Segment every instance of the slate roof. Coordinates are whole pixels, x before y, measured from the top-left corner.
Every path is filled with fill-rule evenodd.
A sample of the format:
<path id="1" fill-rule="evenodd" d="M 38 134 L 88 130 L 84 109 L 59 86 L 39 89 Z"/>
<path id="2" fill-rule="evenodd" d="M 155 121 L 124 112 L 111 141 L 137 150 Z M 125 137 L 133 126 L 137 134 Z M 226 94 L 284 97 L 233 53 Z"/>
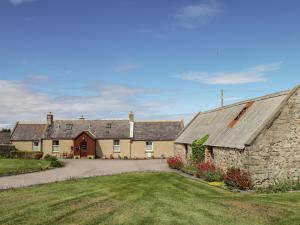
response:
<path id="1" fill-rule="evenodd" d="M 21 123 L 17 123 L 15 127 L 11 136 L 11 140 L 14 141 L 36 140 L 39 140 L 43 138 L 44 137 L 47 126 L 46 124 L 33 124 Z"/>
<path id="2" fill-rule="evenodd" d="M 52 127 L 48 127 L 45 138 L 50 139 L 73 139 L 79 135 L 83 131 L 89 131 L 93 135 L 94 135 L 96 139 L 108 139 L 115 138 L 124 139 L 129 138 L 129 120 L 55 120 Z"/>
<path id="3" fill-rule="evenodd" d="M 12 141 L 23 140 L 56 139 L 73 139 L 79 135 L 83 131 L 88 131 L 97 139 L 130 139 L 130 129 L 129 120 L 54 120 L 53 125 L 48 127 L 46 124 L 29 124 L 17 123 L 13 131 L 11 138 Z M 154 122 L 134 122 L 134 140 L 175 140 L 177 136 L 183 128 L 183 121 L 156 121 Z"/>
<path id="4" fill-rule="evenodd" d="M 135 122 L 134 125 L 134 140 L 141 140 L 145 141 L 149 140 L 150 141 L 175 140 L 176 138 L 183 128 L 183 121 L 151 121 L 147 122 Z"/>
<path id="5" fill-rule="evenodd" d="M 0 132 L 0 145 L 3 144 L 10 144 L 10 132 Z"/>
<path id="6" fill-rule="evenodd" d="M 208 146 L 213 146 L 233 148 L 240 149 L 244 149 L 246 145 L 250 145 L 265 127 L 273 121 L 278 115 L 289 98 L 299 87 L 298 86 L 291 90 L 276 93 L 253 99 L 248 100 L 212 110 L 198 113 L 190 123 L 185 128 L 174 142 L 179 143 L 191 144 L 195 140 L 202 137 L 208 133 L 209 138 L 205 144 Z M 239 115 L 248 102 L 253 102 L 253 103 L 240 118 L 233 127 L 228 126 L 231 121 Z"/>

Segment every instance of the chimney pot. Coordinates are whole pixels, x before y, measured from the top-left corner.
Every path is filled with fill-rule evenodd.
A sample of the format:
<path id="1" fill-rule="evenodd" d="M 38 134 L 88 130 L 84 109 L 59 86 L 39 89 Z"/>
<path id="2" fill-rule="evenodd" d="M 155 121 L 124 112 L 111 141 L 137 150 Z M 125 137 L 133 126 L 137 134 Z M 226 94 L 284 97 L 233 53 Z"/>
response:
<path id="1" fill-rule="evenodd" d="M 129 121 L 132 122 L 134 122 L 134 115 L 132 111 L 130 111 L 128 117 L 129 117 Z"/>

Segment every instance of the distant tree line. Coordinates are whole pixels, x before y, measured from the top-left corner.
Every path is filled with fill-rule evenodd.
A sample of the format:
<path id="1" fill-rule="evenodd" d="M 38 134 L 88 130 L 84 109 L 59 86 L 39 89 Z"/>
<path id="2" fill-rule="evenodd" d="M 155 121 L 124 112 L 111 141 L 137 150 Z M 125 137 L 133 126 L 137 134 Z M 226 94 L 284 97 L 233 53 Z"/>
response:
<path id="1" fill-rule="evenodd" d="M 1 132 L 11 132 L 11 129 L 9 128 L 2 128 Z"/>

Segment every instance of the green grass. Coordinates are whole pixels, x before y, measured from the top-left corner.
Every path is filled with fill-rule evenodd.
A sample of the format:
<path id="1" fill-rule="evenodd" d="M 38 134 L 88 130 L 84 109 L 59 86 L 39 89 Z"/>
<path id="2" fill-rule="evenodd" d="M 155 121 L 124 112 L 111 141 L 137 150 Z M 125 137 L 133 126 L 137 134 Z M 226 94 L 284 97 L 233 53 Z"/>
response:
<path id="1" fill-rule="evenodd" d="M 173 173 L 128 173 L 119 175 L 73 180 L 0 192 L 0 224 L 50 224 L 111 224 L 168 224 L 172 225 L 181 224 L 203 224 L 207 225 L 226 224 L 234 225 L 277 224 L 299 225 L 300 217 L 300 193 L 262 194 L 247 193 L 245 194 L 235 193 L 192 180 Z"/>
<path id="2" fill-rule="evenodd" d="M 24 159 L 1 159 L 0 157 L 0 176 L 10 175 L 17 174 L 33 172 L 43 170 L 50 168 L 50 162 L 45 160 Z"/>

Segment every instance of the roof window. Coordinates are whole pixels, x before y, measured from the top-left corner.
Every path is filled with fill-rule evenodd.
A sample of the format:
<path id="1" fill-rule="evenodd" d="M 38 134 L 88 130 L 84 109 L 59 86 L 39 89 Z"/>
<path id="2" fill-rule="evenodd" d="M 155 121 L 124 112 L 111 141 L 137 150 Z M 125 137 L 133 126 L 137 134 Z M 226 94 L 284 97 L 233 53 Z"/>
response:
<path id="1" fill-rule="evenodd" d="M 107 129 L 110 129 L 111 127 L 111 123 L 107 123 L 106 126 Z"/>
<path id="2" fill-rule="evenodd" d="M 230 122 L 228 126 L 231 128 L 235 126 L 235 125 L 246 112 L 253 104 L 255 102 L 251 101 L 253 102 L 247 102 L 243 108 L 235 118 Z"/>
<path id="3" fill-rule="evenodd" d="M 66 124 L 66 130 L 72 130 L 72 128 L 73 124 Z"/>

